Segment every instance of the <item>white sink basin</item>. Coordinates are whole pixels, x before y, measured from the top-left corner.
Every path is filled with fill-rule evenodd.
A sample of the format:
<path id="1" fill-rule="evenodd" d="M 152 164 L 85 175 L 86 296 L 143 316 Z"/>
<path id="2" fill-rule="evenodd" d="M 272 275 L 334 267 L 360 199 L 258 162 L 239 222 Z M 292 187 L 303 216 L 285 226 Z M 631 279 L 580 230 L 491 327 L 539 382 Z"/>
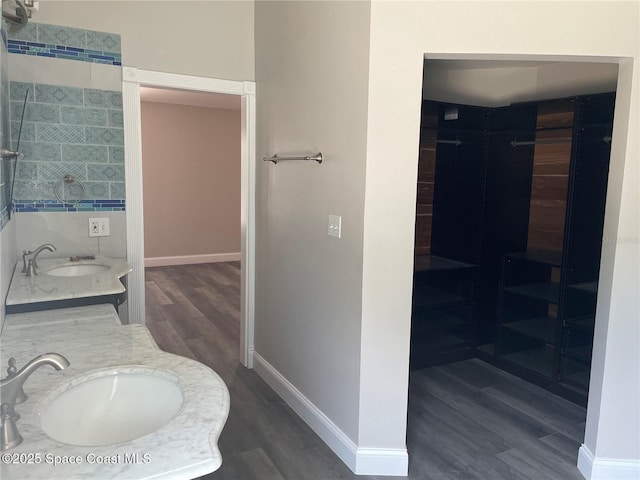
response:
<path id="1" fill-rule="evenodd" d="M 111 268 L 107 265 L 95 264 L 74 264 L 72 265 L 65 265 L 53 268 L 43 273 L 46 275 L 66 277 L 87 276 L 105 272 Z"/>
<path id="2" fill-rule="evenodd" d="M 122 443 L 144 436 L 157 430 L 171 421 L 181 409 L 183 401 L 182 392 L 175 375 L 163 370 L 141 367 L 126 367 L 126 369 L 115 369 L 96 371 L 85 376 L 75 378 L 55 389 L 43 401 L 39 410 L 42 430 L 53 439 L 66 444 L 82 446 L 101 446 Z"/>

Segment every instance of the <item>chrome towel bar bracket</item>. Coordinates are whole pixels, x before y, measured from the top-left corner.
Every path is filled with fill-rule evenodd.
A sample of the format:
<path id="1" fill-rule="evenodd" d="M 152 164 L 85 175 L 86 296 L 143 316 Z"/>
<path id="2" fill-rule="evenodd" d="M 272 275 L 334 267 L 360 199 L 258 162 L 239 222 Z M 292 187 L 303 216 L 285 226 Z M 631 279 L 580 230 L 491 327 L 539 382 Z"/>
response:
<path id="1" fill-rule="evenodd" d="M 7 158 L 8 159 L 14 159 L 22 155 L 22 153 L 17 151 L 13 151 L 6 149 L 3 148 L 0 153 L 0 157 L 3 159 Z"/>
<path id="2" fill-rule="evenodd" d="M 316 154 L 309 156 L 299 156 L 283 157 L 279 157 L 276 153 L 271 157 L 263 157 L 263 161 L 268 161 L 272 162 L 276 164 L 280 161 L 298 160 L 305 161 L 315 161 L 320 164 L 323 162 L 323 154 L 320 152 Z"/>

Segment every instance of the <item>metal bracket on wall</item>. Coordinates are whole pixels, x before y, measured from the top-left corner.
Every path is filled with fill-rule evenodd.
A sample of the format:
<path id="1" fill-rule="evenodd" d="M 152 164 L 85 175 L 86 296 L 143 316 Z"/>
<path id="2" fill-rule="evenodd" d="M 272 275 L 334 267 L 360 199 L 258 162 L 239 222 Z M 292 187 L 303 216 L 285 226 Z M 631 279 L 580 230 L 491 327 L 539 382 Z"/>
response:
<path id="1" fill-rule="evenodd" d="M 315 161 L 320 164 L 323 162 L 323 154 L 320 152 L 315 155 L 309 156 L 299 156 L 283 157 L 279 157 L 276 153 L 271 157 L 263 157 L 263 161 L 268 161 L 272 162 L 276 164 L 280 161 L 298 160 L 305 161 Z"/>
<path id="2" fill-rule="evenodd" d="M 8 150 L 9 149 L 2 149 L 0 154 L 0 158 L 5 159 L 14 159 L 23 154 L 20 153 L 20 152 Z"/>

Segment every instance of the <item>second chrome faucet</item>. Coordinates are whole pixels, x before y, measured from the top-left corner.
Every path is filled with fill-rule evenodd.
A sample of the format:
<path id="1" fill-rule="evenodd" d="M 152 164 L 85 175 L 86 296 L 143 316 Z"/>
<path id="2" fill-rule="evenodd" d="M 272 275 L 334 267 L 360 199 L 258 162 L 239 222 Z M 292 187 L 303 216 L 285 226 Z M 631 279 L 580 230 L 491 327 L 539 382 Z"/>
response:
<path id="1" fill-rule="evenodd" d="M 8 376 L 0 381 L 0 450 L 4 451 L 18 445 L 22 442 L 22 438 L 17 429 L 16 422 L 19 418 L 15 411 L 15 404 L 27 399 L 22 388 L 23 385 L 33 372 L 42 366 L 49 365 L 53 367 L 57 370 L 62 370 L 70 365 L 69 361 L 63 356 L 57 353 L 47 353 L 34 358 L 29 362 L 20 370 L 16 372 L 15 361 L 12 357 L 9 362 Z"/>
<path id="2" fill-rule="evenodd" d="M 36 258 L 43 250 L 47 250 L 51 252 L 56 251 L 56 247 L 50 243 L 46 243 L 38 247 L 33 251 L 23 250 L 23 267 L 22 272 L 28 277 L 32 276 L 37 275 L 37 267 Z"/>

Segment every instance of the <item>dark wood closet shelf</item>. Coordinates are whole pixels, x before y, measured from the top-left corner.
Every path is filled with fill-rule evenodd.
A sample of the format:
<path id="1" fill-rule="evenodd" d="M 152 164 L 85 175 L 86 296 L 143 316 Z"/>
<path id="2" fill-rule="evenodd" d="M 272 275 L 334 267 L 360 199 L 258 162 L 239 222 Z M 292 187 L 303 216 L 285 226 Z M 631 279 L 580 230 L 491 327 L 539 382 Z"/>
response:
<path id="1" fill-rule="evenodd" d="M 530 261 L 543 264 L 560 267 L 562 264 L 562 253 L 548 250 L 528 250 L 530 251 L 510 253 L 506 254 L 507 257 L 520 260 Z"/>
<path id="2" fill-rule="evenodd" d="M 507 287 L 503 291 L 537 299 L 551 303 L 556 304 L 559 302 L 560 290 L 560 286 L 558 283 L 550 282 L 544 282 L 540 283 L 536 283 Z"/>
<path id="3" fill-rule="evenodd" d="M 564 368 L 561 377 L 560 382 L 574 388 L 583 389 L 588 387 L 589 382 L 590 370 L 589 366 L 583 364 L 579 364 L 567 359 L 563 359 Z"/>
<path id="4" fill-rule="evenodd" d="M 592 317 L 587 317 L 575 319 L 569 319 L 565 320 L 565 327 L 579 330 L 588 333 L 592 334 L 593 330 L 594 330 L 595 318 L 591 316 Z"/>
<path id="5" fill-rule="evenodd" d="M 475 265 L 450 259 L 434 255 L 421 255 L 415 257 L 414 268 L 414 272 L 438 271 L 445 270 L 451 270 L 472 268 L 476 267 Z"/>
<path id="6" fill-rule="evenodd" d="M 427 352 L 437 353 L 439 351 L 447 349 L 454 346 L 469 346 L 469 339 L 461 336 L 444 332 L 438 332 L 428 337 L 422 337 L 416 340 L 418 344 L 414 347 L 420 350 Z"/>
<path id="7" fill-rule="evenodd" d="M 436 288 L 427 286 L 421 288 L 419 295 L 414 295 L 413 302 L 413 311 L 418 312 L 426 309 L 441 308 L 448 306 L 457 305 L 467 301 L 465 297 Z"/>
<path id="8" fill-rule="evenodd" d="M 551 317 L 539 317 L 530 319 L 507 323 L 503 323 L 502 327 L 516 332 L 545 342 L 551 344 L 555 344 L 557 322 L 557 318 Z"/>
<path id="9" fill-rule="evenodd" d="M 580 284 L 568 285 L 567 284 L 567 288 L 577 290 L 582 292 L 586 292 L 594 294 L 597 294 L 598 284 L 597 282 L 588 282 Z"/>
<path id="10" fill-rule="evenodd" d="M 576 361 L 589 365 L 591 361 L 592 349 L 592 345 L 584 345 L 568 348 L 563 352 L 565 356 L 570 358 Z"/>
<path id="11" fill-rule="evenodd" d="M 430 331 L 434 329 L 450 329 L 458 327 L 463 327 L 469 324 L 468 320 L 465 315 L 457 315 L 439 310 L 429 310 L 415 316 L 414 319 L 414 324 L 412 327 L 412 334 L 417 333 L 419 334 L 426 331 Z"/>

